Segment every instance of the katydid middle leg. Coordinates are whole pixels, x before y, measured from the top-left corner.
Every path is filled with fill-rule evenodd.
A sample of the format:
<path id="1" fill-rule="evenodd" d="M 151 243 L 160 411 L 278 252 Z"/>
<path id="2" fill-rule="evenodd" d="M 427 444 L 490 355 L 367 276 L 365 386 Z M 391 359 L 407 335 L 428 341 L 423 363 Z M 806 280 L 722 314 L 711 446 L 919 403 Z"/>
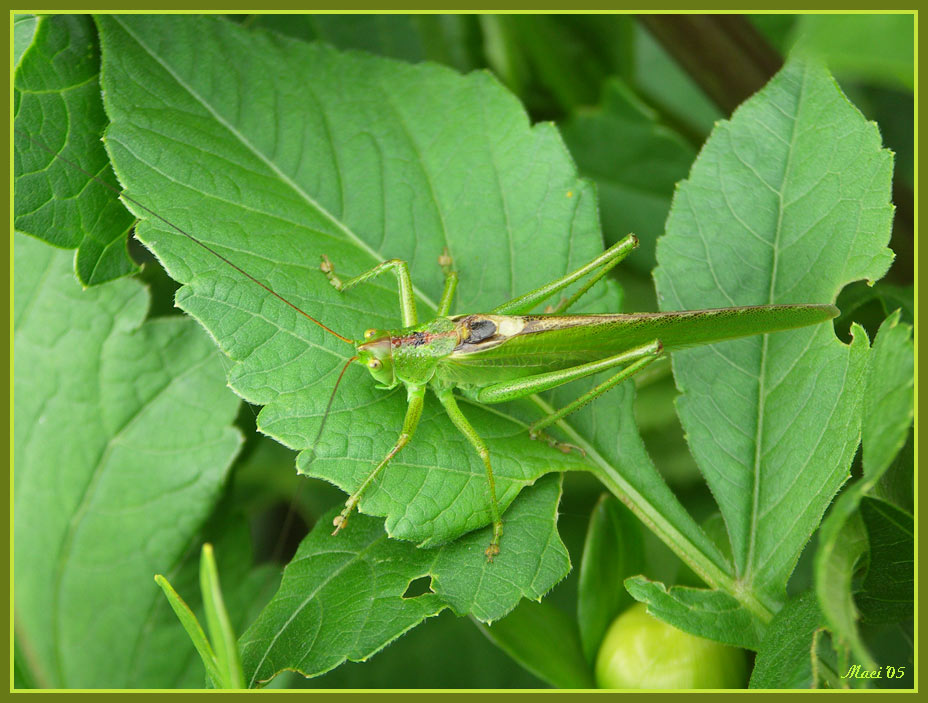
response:
<path id="1" fill-rule="evenodd" d="M 451 389 L 436 389 L 436 394 L 446 411 L 449 417 L 458 429 L 473 445 L 485 466 L 491 502 L 491 514 L 493 522 L 493 535 L 491 543 L 485 551 L 488 560 L 492 561 L 493 557 L 499 554 L 502 531 L 502 524 L 496 492 L 495 481 L 491 465 L 489 451 L 484 441 L 465 417 L 458 405 Z"/>

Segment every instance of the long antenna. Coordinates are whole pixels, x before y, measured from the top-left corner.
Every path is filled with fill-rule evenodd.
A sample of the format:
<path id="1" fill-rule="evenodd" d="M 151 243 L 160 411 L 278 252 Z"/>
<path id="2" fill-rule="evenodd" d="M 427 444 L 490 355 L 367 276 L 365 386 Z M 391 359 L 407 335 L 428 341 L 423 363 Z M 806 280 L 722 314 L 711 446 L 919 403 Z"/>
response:
<path id="1" fill-rule="evenodd" d="M 140 202 L 102 179 L 96 175 L 89 172 L 74 162 L 56 152 L 23 130 L 14 127 L 15 132 L 29 139 L 32 143 L 113 192 L 118 196 L 128 201 L 150 214 L 216 257 L 306 318 L 337 338 L 353 346 L 354 342 L 331 329 L 276 292 L 270 287 L 253 276 L 231 261 L 222 254 Z"/>
<path id="2" fill-rule="evenodd" d="M 355 356 L 347 360 L 338 376 L 330 396 L 315 438 L 310 446 L 310 450 L 312 457 L 310 463 L 315 459 L 315 448 L 322 436 L 325 425 L 330 413 L 337 390 L 347 369 L 359 357 Z M 296 493 L 289 505 L 283 525 L 280 530 L 280 537 L 272 555 L 272 561 L 277 561 L 281 555 L 284 544 L 283 539 L 290 527 L 295 513 Z M 301 483 L 297 491 L 301 491 L 305 484 Z"/>

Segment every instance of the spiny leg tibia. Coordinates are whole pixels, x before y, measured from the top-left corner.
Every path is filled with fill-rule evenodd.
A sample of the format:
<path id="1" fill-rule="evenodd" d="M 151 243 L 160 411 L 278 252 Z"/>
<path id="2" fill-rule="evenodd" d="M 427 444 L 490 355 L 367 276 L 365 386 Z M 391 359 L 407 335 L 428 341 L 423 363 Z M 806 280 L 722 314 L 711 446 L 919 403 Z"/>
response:
<path id="1" fill-rule="evenodd" d="M 333 523 L 335 528 L 332 534 L 336 534 L 345 527 L 350 514 L 357 505 L 361 497 L 366 489 L 390 461 L 409 441 L 414 433 L 421 414 L 424 403 L 425 386 L 408 386 L 408 405 L 401 433 L 393 447 L 379 464 L 369 473 L 360 486 L 347 500 L 344 508 L 339 515 L 334 518 Z"/>
<path id="2" fill-rule="evenodd" d="M 485 552 L 488 561 L 492 561 L 494 557 L 500 553 L 500 542 L 503 530 L 502 522 L 496 492 L 494 476 L 491 466 L 489 452 L 485 443 L 463 414 L 460 409 L 451 390 L 447 389 L 435 392 L 449 417 L 458 429 L 473 445 L 485 466 L 491 502 L 491 512 L 493 523 L 493 537 Z"/>

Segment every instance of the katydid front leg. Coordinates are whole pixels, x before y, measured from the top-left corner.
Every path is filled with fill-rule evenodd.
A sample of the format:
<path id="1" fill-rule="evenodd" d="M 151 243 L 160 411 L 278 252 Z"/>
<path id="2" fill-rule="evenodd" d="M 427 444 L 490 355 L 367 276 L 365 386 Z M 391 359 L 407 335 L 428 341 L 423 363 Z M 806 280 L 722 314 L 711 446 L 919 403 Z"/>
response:
<path id="1" fill-rule="evenodd" d="M 407 386 L 408 405 L 401 433 L 393 447 L 384 458 L 368 475 L 346 502 L 344 510 L 332 521 L 335 528 L 332 534 L 336 534 L 345 527 L 350 514 L 357 505 L 365 490 L 386 466 L 390 461 L 409 441 L 414 433 L 421 415 L 424 404 L 425 386 L 411 386 Z"/>

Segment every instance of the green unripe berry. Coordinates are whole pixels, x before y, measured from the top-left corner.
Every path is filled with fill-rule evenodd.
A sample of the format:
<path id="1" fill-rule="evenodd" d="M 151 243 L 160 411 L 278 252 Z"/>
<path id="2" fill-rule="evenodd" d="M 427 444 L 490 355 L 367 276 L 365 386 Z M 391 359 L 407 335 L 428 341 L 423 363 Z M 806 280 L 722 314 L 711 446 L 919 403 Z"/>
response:
<path id="1" fill-rule="evenodd" d="M 645 604 L 637 603 L 615 619 L 603 639 L 595 665 L 596 682 L 600 688 L 663 689 L 741 688 L 747 685 L 745 651 L 683 632 L 647 614 Z"/>

